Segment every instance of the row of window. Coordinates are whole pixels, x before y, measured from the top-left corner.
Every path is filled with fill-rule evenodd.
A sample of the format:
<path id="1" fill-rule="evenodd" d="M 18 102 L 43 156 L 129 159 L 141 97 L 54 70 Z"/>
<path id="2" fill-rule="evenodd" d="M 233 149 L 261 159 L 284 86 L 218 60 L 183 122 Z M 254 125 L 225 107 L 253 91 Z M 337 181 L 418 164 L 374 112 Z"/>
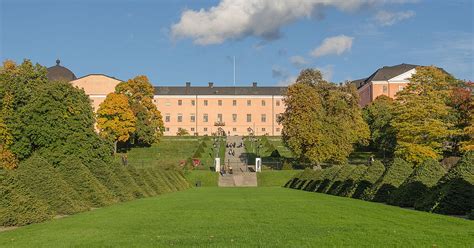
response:
<path id="1" fill-rule="evenodd" d="M 265 114 L 261 114 L 260 117 L 260 121 L 264 123 L 267 122 L 267 115 Z M 202 121 L 206 123 L 209 122 L 209 115 L 207 114 L 203 114 L 203 118 Z M 195 114 L 191 114 L 189 117 L 190 122 L 194 123 L 195 121 L 196 123 L 196 118 Z M 165 114 L 165 122 L 171 122 L 171 114 Z M 217 122 L 224 122 L 222 114 L 217 114 Z M 177 118 L 177 122 L 183 122 L 183 115 L 178 113 Z M 247 114 L 246 117 L 246 121 L 248 122 L 252 122 L 252 114 Z M 232 114 L 232 122 L 237 122 L 238 118 L 237 114 Z M 279 114 L 275 115 L 275 120 L 278 120 L 279 116 Z"/>
<path id="2" fill-rule="evenodd" d="M 183 106 L 183 100 L 180 99 L 176 101 L 178 106 Z M 219 99 L 218 101 L 217 99 L 217 105 L 219 106 L 223 106 L 223 101 Z M 203 104 L 204 106 L 208 106 L 209 104 L 209 100 L 203 100 Z M 246 103 L 247 106 L 252 106 L 252 100 L 247 100 Z M 196 100 L 190 100 L 191 106 L 195 106 L 196 104 Z M 261 106 L 266 106 L 266 100 L 261 100 Z M 280 100 L 276 100 L 275 103 L 276 106 L 280 106 L 281 102 Z M 171 106 L 171 103 L 168 99 L 165 103 L 166 106 Z M 237 106 L 237 100 L 233 100 L 232 105 L 233 106 Z M 158 104 L 158 100 L 156 99 L 154 99 L 154 103 L 157 104 Z"/>
<path id="3" fill-rule="evenodd" d="M 196 132 L 196 130 L 193 126 L 192 128 L 190 128 L 191 133 L 192 132 Z M 233 129 L 232 127 L 232 131 L 237 133 L 238 129 L 234 127 Z M 266 132 L 266 128 L 260 128 L 261 133 L 262 132 Z M 204 127 L 203 130 L 203 132 L 208 132 L 208 128 L 206 127 Z M 171 128 L 167 127 L 165 129 L 166 132 L 169 132 Z M 276 128 L 275 130 L 276 132 L 280 132 L 280 128 Z M 246 128 L 242 131 L 246 132 L 247 130 Z"/>

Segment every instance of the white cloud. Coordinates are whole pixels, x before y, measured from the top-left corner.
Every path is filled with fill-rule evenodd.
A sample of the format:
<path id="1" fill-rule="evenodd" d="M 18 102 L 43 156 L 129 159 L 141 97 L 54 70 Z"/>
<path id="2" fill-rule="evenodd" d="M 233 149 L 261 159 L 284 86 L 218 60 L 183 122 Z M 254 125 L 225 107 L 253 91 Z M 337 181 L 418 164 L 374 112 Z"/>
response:
<path id="1" fill-rule="evenodd" d="M 323 40 L 322 44 L 311 52 L 311 55 L 315 57 L 319 57 L 334 54 L 339 55 L 345 52 L 350 51 L 352 46 L 353 40 L 355 38 L 344 35 L 340 35 L 338 36 L 330 37 Z"/>
<path id="2" fill-rule="evenodd" d="M 303 66 L 308 64 L 309 63 L 304 57 L 300 56 L 293 56 L 289 58 L 290 62 L 291 63 L 295 66 L 299 68 L 303 67 Z"/>
<path id="3" fill-rule="evenodd" d="M 398 22 L 411 18 L 415 16 L 415 12 L 410 10 L 406 11 L 395 12 L 391 12 L 382 10 L 377 12 L 374 18 L 377 23 L 382 26 L 390 26 Z"/>
<path id="4" fill-rule="evenodd" d="M 171 26 L 171 35 L 174 39 L 183 38 L 189 38 L 193 39 L 194 43 L 201 45 L 218 44 L 230 39 L 238 39 L 250 36 L 256 36 L 268 40 L 276 39 L 280 37 L 280 28 L 285 25 L 302 18 L 310 18 L 314 16 L 323 17 L 324 13 L 327 8 L 336 8 L 342 11 L 354 11 L 360 8 L 379 4 L 392 3 L 403 3 L 412 0 L 221 0 L 218 5 L 208 9 L 192 10 L 186 10 L 182 12 L 180 20 Z"/>

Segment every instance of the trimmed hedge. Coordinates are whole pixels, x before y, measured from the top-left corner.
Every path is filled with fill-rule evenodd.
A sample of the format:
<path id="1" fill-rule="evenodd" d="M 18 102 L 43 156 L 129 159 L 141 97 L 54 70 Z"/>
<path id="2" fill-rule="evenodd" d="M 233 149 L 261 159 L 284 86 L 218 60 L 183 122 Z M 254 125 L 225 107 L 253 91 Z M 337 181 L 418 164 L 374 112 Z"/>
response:
<path id="1" fill-rule="evenodd" d="M 397 205 L 403 207 L 413 207 L 417 201 L 427 194 L 432 187 L 435 186 L 440 179 L 446 172 L 444 168 L 441 164 L 436 161 L 432 160 L 427 160 L 417 167 L 415 168 L 413 172 L 403 183 L 391 196 L 387 202 L 392 205 Z"/>
<path id="2" fill-rule="evenodd" d="M 318 192 L 325 193 L 330 187 L 331 186 L 334 179 L 337 175 L 340 170 L 341 170 L 342 166 L 336 165 L 337 166 L 333 166 L 324 170 L 321 176 L 321 178 L 319 184 L 316 184 L 317 188 L 315 188 L 315 191 Z"/>
<path id="3" fill-rule="evenodd" d="M 112 164 L 111 169 L 121 183 L 126 186 L 126 187 L 134 199 L 135 198 L 141 198 L 145 197 L 145 193 L 137 184 L 124 165 L 123 165 L 119 163 L 116 163 Z"/>
<path id="4" fill-rule="evenodd" d="M 442 214 L 465 215 L 471 212 L 474 207 L 474 152 L 470 152 L 465 155 L 458 163 L 455 167 L 451 168 L 448 172 L 428 194 L 421 200 L 415 203 L 415 209 L 423 210 Z"/>
<path id="5" fill-rule="evenodd" d="M 352 197 L 352 196 L 356 189 L 356 185 L 360 182 L 361 178 L 363 177 L 367 170 L 367 166 L 361 165 L 356 165 L 351 174 L 349 175 L 341 186 L 337 195 L 341 196 Z"/>
<path id="6" fill-rule="evenodd" d="M 126 168 L 132 177 L 135 181 L 139 188 L 144 192 L 144 196 L 147 197 L 153 196 L 156 195 L 156 192 L 148 185 L 146 181 L 143 177 L 141 172 L 136 168 L 133 166 L 127 166 Z"/>
<path id="7" fill-rule="evenodd" d="M 92 160 L 87 166 L 93 175 L 106 187 L 107 187 L 112 194 L 121 201 L 127 201 L 131 200 L 135 198 L 133 194 L 118 178 L 112 170 L 111 166 L 100 160 Z"/>
<path id="8" fill-rule="evenodd" d="M 369 166 L 368 167 L 364 174 L 359 180 L 355 186 L 354 184 L 354 191 L 352 195 L 350 196 L 353 198 L 357 198 L 357 199 L 361 198 L 363 194 L 366 189 L 371 187 L 383 174 L 385 170 L 385 166 L 380 161 L 376 160 Z"/>
<path id="9" fill-rule="evenodd" d="M 89 206 L 82 200 L 78 194 L 62 177 L 54 168 L 53 166 L 44 159 L 38 155 L 35 154 L 21 163 L 16 171 L 18 182 L 18 190 L 26 190 L 32 193 L 38 198 L 43 200 L 48 203 L 48 204 L 55 213 L 62 215 L 66 215 L 88 210 Z M 28 193 L 24 192 L 20 193 L 24 195 Z"/>
<path id="10" fill-rule="evenodd" d="M 391 166 L 387 168 L 383 176 L 379 178 L 375 184 L 371 187 L 366 189 L 360 199 L 379 202 L 386 202 L 397 189 L 410 175 L 413 171 L 413 166 L 404 160 L 399 158 L 395 158 Z"/>
<path id="11" fill-rule="evenodd" d="M 59 163 L 56 167 L 58 171 L 66 181 L 68 183 L 75 189 L 83 201 L 87 203 L 89 206 L 96 207 L 100 207 L 112 204 L 118 201 L 110 191 L 103 185 L 99 181 L 79 159 L 75 157 L 70 156 L 64 160 Z"/>
<path id="12" fill-rule="evenodd" d="M 338 195 L 346 180 L 351 174 L 352 172 L 355 168 L 355 166 L 347 165 L 343 165 L 340 169 L 337 174 L 332 181 L 333 181 L 330 187 L 328 188 L 327 193 L 330 194 L 334 195 Z"/>
<path id="13" fill-rule="evenodd" d="M 51 208 L 45 201 L 38 199 L 27 189 L 20 187 L 16 173 L 10 172 L 1 177 L 0 184 L 0 226 L 15 226 L 41 222 L 53 218 L 54 214 Z"/>

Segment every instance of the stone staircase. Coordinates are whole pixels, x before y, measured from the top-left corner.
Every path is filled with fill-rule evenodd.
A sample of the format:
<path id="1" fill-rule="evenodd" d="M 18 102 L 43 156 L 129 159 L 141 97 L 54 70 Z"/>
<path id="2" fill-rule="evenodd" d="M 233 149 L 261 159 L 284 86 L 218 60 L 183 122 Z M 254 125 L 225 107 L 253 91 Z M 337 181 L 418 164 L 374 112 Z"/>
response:
<path id="1" fill-rule="evenodd" d="M 229 174 L 219 175 L 219 179 L 218 184 L 219 187 L 257 187 L 257 177 L 255 172 L 248 172 L 247 166 L 242 156 L 246 149 L 242 147 L 238 148 L 233 148 L 235 155 L 233 156 L 228 155 L 229 148 L 227 148 L 226 153 L 226 158 L 225 162 L 231 163 L 233 170 L 233 174 Z M 230 143 L 235 142 L 238 144 L 241 142 L 242 138 L 237 136 L 229 136 L 226 141 Z"/>
<path id="2" fill-rule="evenodd" d="M 257 187 L 257 180 L 256 173 L 248 172 L 243 173 L 231 174 L 219 175 L 218 187 Z"/>

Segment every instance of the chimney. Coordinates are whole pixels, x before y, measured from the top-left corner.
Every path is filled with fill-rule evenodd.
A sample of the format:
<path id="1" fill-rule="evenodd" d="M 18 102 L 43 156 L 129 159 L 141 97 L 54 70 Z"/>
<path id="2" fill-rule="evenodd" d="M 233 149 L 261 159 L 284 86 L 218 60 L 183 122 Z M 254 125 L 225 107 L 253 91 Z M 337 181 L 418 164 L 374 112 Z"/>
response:
<path id="1" fill-rule="evenodd" d="M 255 89 L 257 86 L 257 82 L 253 82 L 252 85 Z"/>
<path id="2" fill-rule="evenodd" d="M 209 88 L 213 88 L 214 83 L 213 82 L 209 82 L 209 84 L 208 82 Z"/>

